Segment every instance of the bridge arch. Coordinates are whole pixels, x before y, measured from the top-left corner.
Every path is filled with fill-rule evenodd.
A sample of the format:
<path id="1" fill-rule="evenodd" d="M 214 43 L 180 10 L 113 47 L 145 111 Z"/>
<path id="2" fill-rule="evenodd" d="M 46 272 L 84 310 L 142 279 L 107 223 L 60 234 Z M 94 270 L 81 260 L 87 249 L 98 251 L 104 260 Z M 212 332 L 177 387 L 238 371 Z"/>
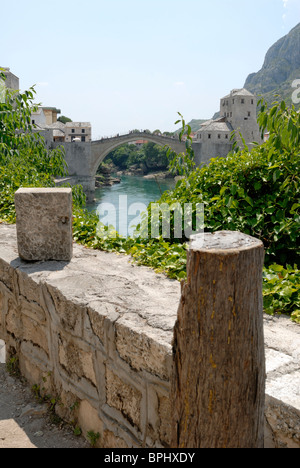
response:
<path id="1" fill-rule="evenodd" d="M 185 143 L 179 141 L 179 139 L 167 137 L 160 135 L 150 134 L 141 132 L 139 133 L 131 133 L 124 135 L 99 140 L 91 142 L 91 151 L 92 155 L 91 162 L 91 172 L 92 176 L 96 175 L 98 167 L 109 153 L 121 145 L 143 139 L 148 142 L 152 142 L 159 145 L 163 146 L 167 145 L 171 147 L 175 152 L 179 153 L 185 151 Z"/>

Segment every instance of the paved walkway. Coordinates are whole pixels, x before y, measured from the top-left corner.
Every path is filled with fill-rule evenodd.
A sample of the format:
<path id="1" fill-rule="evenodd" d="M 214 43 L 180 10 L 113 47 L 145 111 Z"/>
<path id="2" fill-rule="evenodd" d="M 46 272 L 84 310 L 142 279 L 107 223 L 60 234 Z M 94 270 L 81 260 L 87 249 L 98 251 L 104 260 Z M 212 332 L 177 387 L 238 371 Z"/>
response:
<path id="1" fill-rule="evenodd" d="M 32 391 L 26 384 L 19 379 L 13 377 L 7 372 L 5 364 L 0 364 L 0 448 L 88 448 L 91 446 L 80 436 L 75 436 L 71 427 L 63 424 L 58 420 L 51 420 L 48 410 L 48 405 L 40 403 L 36 400 Z"/>

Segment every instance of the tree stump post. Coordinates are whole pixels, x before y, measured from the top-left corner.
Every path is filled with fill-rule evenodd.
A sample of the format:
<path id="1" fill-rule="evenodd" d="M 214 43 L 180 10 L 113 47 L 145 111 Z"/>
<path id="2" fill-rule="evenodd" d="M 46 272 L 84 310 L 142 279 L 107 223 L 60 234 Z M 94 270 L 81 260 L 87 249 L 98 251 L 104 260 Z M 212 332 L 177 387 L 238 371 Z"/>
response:
<path id="1" fill-rule="evenodd" d="M 263 325 L 262 276 L 264 256 L 264 249 L 261 241 L 238 232 L 223 231 L 212 234 L 208 233 L 192 236 L 187 256 L 187 281 L 182 283 L 182 293 L 174 332 L 173 349 L 173 370 L 171 386 L 173 427 L 172 440 L 172 447 L 183 448 L 263 448 L 264 442 L 265 359 Z"/>

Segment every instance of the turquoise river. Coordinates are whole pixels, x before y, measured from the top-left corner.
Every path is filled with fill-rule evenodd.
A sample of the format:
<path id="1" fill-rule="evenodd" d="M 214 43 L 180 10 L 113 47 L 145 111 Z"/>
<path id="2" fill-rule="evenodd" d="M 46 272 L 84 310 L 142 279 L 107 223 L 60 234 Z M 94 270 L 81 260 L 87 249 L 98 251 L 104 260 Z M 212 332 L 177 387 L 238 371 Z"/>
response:
<path id="1" fill-rule="evenodd" d="M 119 233 L 125 236 L 131 235 L 134 229 L 133 226 L 138 224 L 141 212 L 145 210 L 149 203 L 157 201 L 161 196 L 164 191 L 173 189 L 175 185 L 174 179 L 149 179 L 139 176 L 133 176 L 123 175 L 121 178 L 121 183 L 96 189 L 95 194 L 95 203 L 88 205 L 88 209 L 97 211 L 101 222 L 106 225 L 113 225 Z"/>

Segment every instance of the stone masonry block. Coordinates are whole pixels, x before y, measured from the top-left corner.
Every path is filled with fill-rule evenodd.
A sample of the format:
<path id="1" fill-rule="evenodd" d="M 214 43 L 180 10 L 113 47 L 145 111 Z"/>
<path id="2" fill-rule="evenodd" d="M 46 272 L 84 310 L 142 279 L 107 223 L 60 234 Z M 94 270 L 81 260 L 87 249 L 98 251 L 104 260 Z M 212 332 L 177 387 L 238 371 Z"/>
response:
<path id="1" fill-rule="evenodd" d="M 147 325 L 146 321 L 136 314 L 128 313 L 121 317 L 115 324 L 116 332 L 116 347 L 120 357 L 134 369 L 140 371 L 144 370 L 159 377 L 159 378 L 168 382 L 171 371 L 171 364 L 172 350 L 170 342 L 172 337 L 170 333 L 163 330 L 155 329 Z"/>
<path id="2" fill-rule="evenodd" d="M 97 387 L 96 377 L 94 371 L 93 354 L 86 345 L 86 349 L 83 349 L 84 343 L 79 340 L 72 338 L 67 335 L 65 337 L 61 334 L 59 337 L 59 363 L 65 371 L 74 381 L 78 380 L 79 381 L 83 378 L 86 380 L 95 388 Z"/>
<path id="3" fill-rule="evenodd" d="M 30 261 L 45 261 L 49 260 L 64 261 L 71 261 L 73 249 L 72 236 L 72 192 L 71 188 L 21 188 L 15 194 L 16 220 L 18 247 L 19 255 L 23 260 Z"/>
<path id="4" fill-rule="evenodd" d="M 140 428 L 141 411 L 141 407 L 142 395 L 138 389 L 127 383 L 121 380 L 119 376 L 115 375 L 108 367 L 106 370 L 106 380 L 107 400 L 107 404 L 112 407 L 120 411 L 125 418 L 132 425 Z"/>

